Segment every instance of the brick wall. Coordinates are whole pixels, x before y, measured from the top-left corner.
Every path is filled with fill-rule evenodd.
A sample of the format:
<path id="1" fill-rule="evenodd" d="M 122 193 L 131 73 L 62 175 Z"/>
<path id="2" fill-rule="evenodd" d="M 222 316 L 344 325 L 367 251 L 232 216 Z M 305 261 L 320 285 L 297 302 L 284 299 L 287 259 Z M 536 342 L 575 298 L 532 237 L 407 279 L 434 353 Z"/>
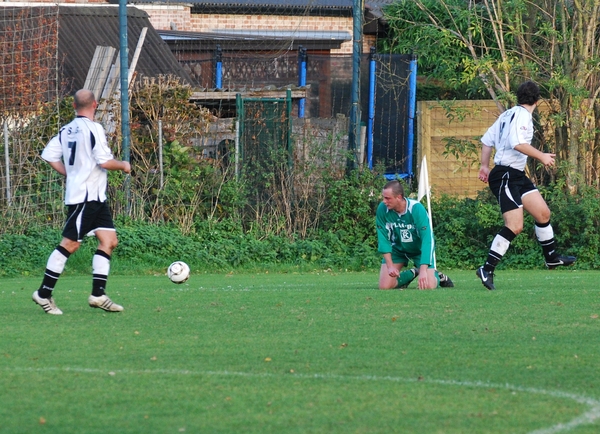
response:
<path id="1" fill-rule="evenodd" d="M 198 32 L 207 32 L 217 30 L 258 30 L 291 31 L 295 30 L 308 31 L 345 31 L 352 35 L 352 17 L 316 17 L 308 16 L 242 15 L 220 14 L 191 14 L 189 8 L 180 6 L 137 5 L 137 7 L 146 11 L 152 24 L 156 29 Z M 340 49 L 331 51 L 337 54 L 347 54 L 352 52 L 352 40 L 343 43 Z"/>
<path id="2" fill-rule="evenodd" d="M 189 7 L 179 6 L 142 5 L 137 5 L 136 7 L 147 12 L 149 16 L 151 23 L 155 29 L 164 30 L 196 31 L 198 30 L 193 29 L 191 23 L 191 16 Z"/>
<path id="3" fill-rule="evenodd" d="M 241 15 L 217 14 L 202 14 L 192 15 L 189 7 L 183 6 L 139 4 L 136 7 L 147 12 L 151 22 L 155 29 L 164 30 L 174 30 L 195 32 L 221 30 L 260 30 L 291 31 L 295 30 L 308 31 L 345 31 L 352 35 L 353 22 L 351 17 L 319 17 L 315 16 Z M 107 0 L 61 0 L 60 3 L 67 4 L 108 4 Z M 342 43 L 340 49 L 332 50 L 332 54 L 347 54 L 352 53 L 352 40 Z M 366 35 L 363 44 L 363 51 L 368 52 L 371 45 L 375 44 L 374 37 Z M 56 0 L 35 0 L 35 3 L 49 3 L 56 4 Z"/>

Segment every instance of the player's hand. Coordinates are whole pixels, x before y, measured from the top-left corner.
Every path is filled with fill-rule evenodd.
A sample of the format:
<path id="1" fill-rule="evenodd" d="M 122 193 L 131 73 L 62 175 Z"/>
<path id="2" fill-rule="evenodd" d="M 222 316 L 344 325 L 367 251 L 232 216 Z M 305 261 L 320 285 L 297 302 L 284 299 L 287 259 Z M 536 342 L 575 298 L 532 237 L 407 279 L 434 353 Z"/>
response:
<path id="1" fill-rule="evenodd" d="M 398 278 L 400 273 L 395 267 L 388 267 L 388 275 L 393 278 Z"/>
<path id="2" fill-rule="evenodd" d="M 429 289 L 428 278 L 428 273 L 426 272 L 422 273 L 420 273 L 418 279 L 418 289 L 421 290 L 425 289 Z"/>
<path id="3" fill-rule="evenodd" d="M 489 174 L 490 170 L 489 167 L 486 167 L 482 166 L 479 171 L 478 177 L 480 181 L 487 183 L 488 181 Z"/>
<path id="4" fill-rule="evenodd" d="M 430 274 L 428 271 L 428 265 L 426 264 L 421 264 L 420 269 L 419 267 L 418 284 L 418 288 L 419 290 L 430 289 L 431 285 L 429 284 L 430 278 Z"/>
<path id="5" fill-rule="evenodd" d="M 554 166 L 555 162 L 555 158 L 556 154 L 550 153 L 543 153 L 541 158 L 540 161 L 544 166 L 549 167 L 550 167 Z"/>
<path id="6" fill-rule="evenodd" d="M 123 167 L 122 171 L 125 173 L 129 174 L 131 171 L 131 167 L 130 163 L 126 161 L 122 161 Z"/>

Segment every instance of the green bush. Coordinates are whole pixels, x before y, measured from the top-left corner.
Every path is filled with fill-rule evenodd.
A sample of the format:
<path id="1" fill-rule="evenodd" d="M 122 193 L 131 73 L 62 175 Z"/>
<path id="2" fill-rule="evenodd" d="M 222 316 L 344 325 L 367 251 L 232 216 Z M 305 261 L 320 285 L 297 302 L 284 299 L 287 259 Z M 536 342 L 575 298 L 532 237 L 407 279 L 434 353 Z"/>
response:
<path id="1" fill-rule="evenodd" d="M 578 256 L 578 267 L 585 269 L 600 269 L 600 260 L 597 255 L 600 250 L 600 191 L 592 187 L 581 187 L 578 195 L 571 195 L 565 189 L 557 187 L 540 189 L 553 213 L 551 219 L 559 244 L 564 251 Z"/>
<path id="2" fill-rule="evenodd" d="M 471 199 L 459 200 L 446 196 L 432 202 L 433 218 L 439 268 L 445 269 L 458 268 L 474 268 L 485 262 L 491 241 L 504 224 L 495 198 L 485 189 L 475 200 Z M 577 267 L 584 269 L 597 269 L 600 264 L 598 253 L 600 245 L 600 192 L 593 188 L 585 188 L 577 195 L 571 195 L 558 185 L 540 187 L 540 191 L 545 198 L 552 212 L 551 221 L 560 252 L 564 254 L 572 254 L 578 257 Z M 524 231 L 516 237 L 499 266 L 500 269 L 541 268 L 545 266 L 541 250 L 534 233 L 534 221 L 530 215 L 525 212 Z"/>
<path id="3" fill-rule="evenodd" d="M 332 180 L 327 191 L 327 207 L 324 211 L 322 219 L 322 231 L 336 235 L 343 244 L 354 245 L 366 242 L 375 247 L 374 234 L 375 227 L 374 218 L 376 209 L 381 200 L 381 191 L 386 180 L 375 172 L 364 170 L 358 170 L 339 180 Z"/>
<path id="4" fill-rule="evenodd" d="M 229 272 L 236 269 L 279 270 L 316 270 L 320 269 L 377 270 L 381 259 L 377 252 L 374 213 L 380 199 L 380 189 L 385 181 L 368 171 L 353 173 L 344 179 L 332 182 L 327 189 L 329 207 L 324 209 L 320 227 L 305 238 L 255 230 L 244 230 L 235 216 L 195 221 L 193 231 L 186 234 L 174 223 L 151 223 L 119 217 L 116 222 L 120 244 L 115 251 L 111 267 L 115 273 L 162 273 L 173 260 L 187 261 L 195 272 Z M 486 190 L 475 199 L 457 199 L 446 195 L 432 201 L 438 265 L 441 270 L 474 269 L 485 261 L 492 240 L 503 224 L 495 198 Z M 540 188 L 553 213 L 552 222 L 561 253 L 578 255 L 577 268 L 600 269 L 600 192 L 592 188 L 583 189 L 578 195 L 570 195 L 558 186 Z M 60 230 L 40 226 L 28 228 L 23 234 L 3 234 L 0 238 L 0 276 L 42 274 L 49 254 L 61 240 Z M 505 269 L 544 268 L 543 257 L 535 236 L 533 219 L 526 213 L 524 231 L 513 242 L 499 267 Z M 95 239 L 86 239 L 78 252 L 69 259 L 65 273 L 90 273 L 91 259 L 97 245 Z"/>

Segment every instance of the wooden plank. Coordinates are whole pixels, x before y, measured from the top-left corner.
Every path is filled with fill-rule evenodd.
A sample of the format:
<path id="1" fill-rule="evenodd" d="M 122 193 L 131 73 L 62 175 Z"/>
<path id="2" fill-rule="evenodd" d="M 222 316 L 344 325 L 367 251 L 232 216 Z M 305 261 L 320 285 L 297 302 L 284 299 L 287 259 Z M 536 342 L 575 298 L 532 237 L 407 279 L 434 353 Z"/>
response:
<path id="1" fill-rule="evenodd" d="M 95 79 L 96 72 L 98 68 L 98 64 L 102 56 L 103 47 L 99 46 L 96 46 L 95 50 L 90 67 L 88 71 L 84 85 L 84 89 L 90 89 L 91 84 Z"/>
<path id="2" fill-rule="evenodd" d="M 101 47 L 97 46 L 95 52 L 85 83 L 85 88 L 93 92 L 97 100 L 101 98 L 106 79 L 110 71 L 110 66 L 113 60 L 115 51 L 117 51 L 112 47 Z"/>
<path id="3" fill-rule="evenodd" d="M 117 99 L 120 97 L 116 91 L 116 88 L 119 81 L 119 68 L 114 62 L 111 67 L 111 68 L 103 90 L 102 98 L 96 112 L 96 116 L 99 120 L 98 121 L 104 125 L 107 134 L 111 134 L 115 129 L 114 121 L 111 119 L 109 109 L 110 109 L 109 102 L 113 98 Z"/>
<path id="4" fill-rule="evenodd" d="M 116 50 L 112 47 L 103 47 L 104 51 L 99 66 L 98 72 L 95 83 L 93 85 L 91 90 L 93 91 L 96 98 L 100 98 L 107 78 L 110 72 L 110 66 L 112 63 Z"/>
<path id="5" fill-rule="evenodd" d="M 138 41 L 132 60 L 131 64 L 128 71 L 128 85 L 129 87 L 134 76 L 134 74 L 140 54 L 146 35 L 148 28 L 144 27 L 141 32 Z"/>
<path id="6" fill-rule="evenodd" d="M 110 72 L 106 81 L 102 96 L 103 100 L 114 98 L 119 95 L 114 95 L 117 93 L 116 91 L 119 81 L 119 68 L 114 62 L 111 66 Z"/>
<path id="7" fill-rule="evenodd" d="M 98 114 L 108 133 L 114 132 L 115 126 L 113 120 L 109 118 L 109 109 L 107 101 L 113 98 L 118 98 L 120 91 L 120 51 L 119 51 L 114 62 L 111 67 L 102 91 L 102 101 L 100 106 L 98 109 Z M 140 34 L 132 60 L 132 62 L 128 69 L 128 86 L 131 84 L 143 44 L 144 43 L 148 28 L 144 27 Z"/>

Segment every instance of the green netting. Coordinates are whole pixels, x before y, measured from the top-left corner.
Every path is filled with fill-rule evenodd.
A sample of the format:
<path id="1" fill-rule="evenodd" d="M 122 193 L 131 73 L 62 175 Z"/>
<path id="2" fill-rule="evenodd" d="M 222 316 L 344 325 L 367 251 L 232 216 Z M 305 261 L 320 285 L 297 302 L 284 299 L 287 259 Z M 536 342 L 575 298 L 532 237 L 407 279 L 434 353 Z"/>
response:
<path id="1" fill-rule="evenodd" d="M 272 187 L 282 182 L 291 164 L 291 96 L 289 92 L 286 98 L 246 98 L 238 97 L 239 145 L 239 155 L 238 172 L 252 193 L 256 204 L 260 203 L 265 204 L 270 200 Z"/>

